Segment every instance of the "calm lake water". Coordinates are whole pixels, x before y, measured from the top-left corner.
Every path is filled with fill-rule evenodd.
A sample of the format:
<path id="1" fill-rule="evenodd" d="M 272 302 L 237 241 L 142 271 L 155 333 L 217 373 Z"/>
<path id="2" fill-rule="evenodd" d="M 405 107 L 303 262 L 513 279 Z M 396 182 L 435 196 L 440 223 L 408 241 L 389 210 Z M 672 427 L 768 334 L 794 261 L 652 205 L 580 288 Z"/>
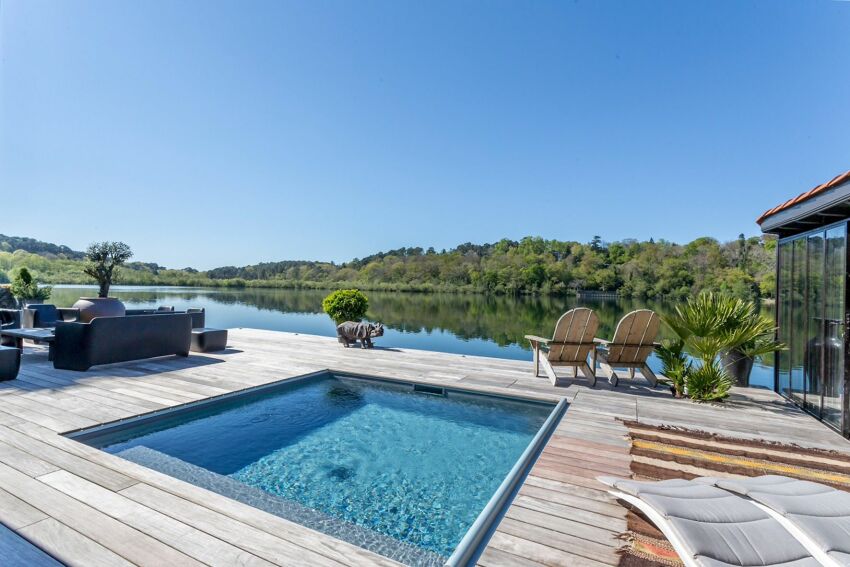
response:
<path id="1" fill-rule="evenodd" d="M 367 319 L 385 324 L 385 335 L 376 341 L 379 346 L 409 348 L 531 361 L 532 355 L 524 334 L 551 336 L 556 320 L 565 311 L 578 305 L 596 309 L 600 319 L 599 337 L 611 338 L 618 320 L 632 309 L 649 308 L 661 314 L 672 312 L 674 303 L 619 299 L 579 299 L 572 297 L 495 297 L 473 294 L 437 294 L 382 292 L 367 292 L 370 303 Z M 207 311 L 207 326 L 223 328 L 246 327 L 330 336 L 335 336 L 335 325 L 321 310 L 321 301 L 328 292 L 315 290 L 241 289 L 114 286 L 110 293 L 134 309 L 170 305 L 180 310 L 190 307 L 205 307 Z M 96 287 L 55 286 L 51 300 L 59 306 L 71 306 L 79 297 L 96 295 Z M 756 363 L 751 378 L 752 385 L 773 388 L 772 356 Z M 773 318 L 772 307 L 764 306 L 762 311 Z M 656 370 L 661 369 L 658 361 L 652 360 L 650 366 Z"/>

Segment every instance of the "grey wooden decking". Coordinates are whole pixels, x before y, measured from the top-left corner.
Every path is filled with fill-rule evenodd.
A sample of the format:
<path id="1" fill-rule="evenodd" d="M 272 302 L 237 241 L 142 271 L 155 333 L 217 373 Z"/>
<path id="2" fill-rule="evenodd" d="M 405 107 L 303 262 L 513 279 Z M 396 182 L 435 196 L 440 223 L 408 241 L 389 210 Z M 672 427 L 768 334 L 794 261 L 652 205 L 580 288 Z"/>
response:
<path id="1" fill-rule="evenodd" d="M 725 407 L 696 405 L 647 388 L 644 382 L 623 380 L 615 392 L 603 382 L 593 391 L 580 379 L 566 387 L 553 388 L 546 378 L 533 378 L 531 363 L 401 349 L 344 349 L 332 338 L 244 329 L 230 331 L 229 350 L 220 354 L 160 359 L 97 368 L 85 373 L 54 370 L 43 352 L 28 350 L 19 379 L 0 385 L 0 521 L 9 529 L 0 533 L 0 545 L 14 545 L 17 553 L 37 552 L 21 547 L 11 530 L 69 565 L 394 565 L 388 559 L 229 499 L 62 437 L 61 433 L 327 368 L 502 393 L 515 393 L 551 399 L 566 397 L 572 404 L 506 512 L 480 560 L 480 565 L 617 565 L 618 534 L 625 529 L 625 512 L 594 479 L 599 474 L 629 475 L 629 447 L 620 418 L 677 425 L 733 435 L 772 439 L 850 452 L 849 442 L 768 391 L 738 390 Z"/>

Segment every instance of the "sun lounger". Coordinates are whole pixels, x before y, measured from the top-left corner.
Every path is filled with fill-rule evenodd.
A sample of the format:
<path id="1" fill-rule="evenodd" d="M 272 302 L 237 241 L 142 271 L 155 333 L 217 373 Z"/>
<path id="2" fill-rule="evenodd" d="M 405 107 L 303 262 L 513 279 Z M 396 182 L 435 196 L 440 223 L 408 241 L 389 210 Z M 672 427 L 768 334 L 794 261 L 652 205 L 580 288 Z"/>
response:
<path id="1" fill-rule="evenodd" d="M 575 308 L 564 313 L 557 322 L 551 339 L 530 335 L 524 337 L 530 341 L 533 351 L 535 377 L 539 375 L 540 366 L 543 366 L 545 372 L 554 386 L 561 385 L 561 379 L 556 375 L 554 367 L 559 366 L 573 367 L 576 377 L 580 368 L 592 387 L 596 382 L 595 368 L 596 354 L 594 339 L 599 324 L 597 316 L 590 308 Z M 589 366 L 587 361 L 589 353 L 594 358 Z"/>
<path id="2" fill-rule="evenodd" d="M 654 482 L 641 482 L 610 477 L 598 477 L 599 481 L 611 487 L 611 494 L 635 507 L 654 523 L 670 542 L 686 567 L 814 567 L 819 565 L 818 561 L 776 520 L 750 501 L 710 485 L 679 479 Z"/>
<path id="3" fill-rule="evenodd" d="M 767 475 L 753 478 L 724 478 L 706 477 L 695 479 L 695 482 L 708 484 L 747 498 L 763 509 L 788 530 L 820 562 L 831 567 L 850 566 L 850 493 L 812 482 L 774 475 Z"/>

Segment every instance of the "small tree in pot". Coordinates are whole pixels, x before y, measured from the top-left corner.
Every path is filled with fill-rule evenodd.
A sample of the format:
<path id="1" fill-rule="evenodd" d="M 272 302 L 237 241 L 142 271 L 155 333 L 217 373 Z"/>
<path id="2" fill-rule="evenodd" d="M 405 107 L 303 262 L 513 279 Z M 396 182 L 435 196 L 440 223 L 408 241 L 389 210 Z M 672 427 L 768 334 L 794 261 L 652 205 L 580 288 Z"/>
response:
<path id="1" fill-rule="evenodd" d="M 132 252 L 129 246 L 122 242 L 101 242 L 91 244 L 88 248 L 86 254 L 87 261 L 84 272 L 96 280 L 99 287 L 98 298 L 82 298 L 73 305 L 80 310 L 80 321 L 86 323 L 97 317 L 113 317 L 125 315 L 125 308 L 122 302 L 114 298 L 108 298 L 110 287 L 117 277 L 116 269 L 132 257 Z"/>
<path id="2" fill-rule="evenodd" d="M 116 279 L 115 270 L 133 256 L 132 251 L 128 245 L 122 242 L 113 242 L 106 241 L 91 244 L 86 251 L 87 263 L 83 272 L 96 280 L 99 286 L 98 298 L 107 298 L 112 284 Z"/>

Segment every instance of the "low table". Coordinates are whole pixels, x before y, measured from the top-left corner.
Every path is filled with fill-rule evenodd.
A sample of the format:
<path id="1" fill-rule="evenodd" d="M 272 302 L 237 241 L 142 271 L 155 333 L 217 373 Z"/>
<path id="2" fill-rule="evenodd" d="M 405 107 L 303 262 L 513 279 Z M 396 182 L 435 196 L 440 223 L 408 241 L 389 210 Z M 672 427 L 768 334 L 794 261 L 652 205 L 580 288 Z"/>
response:
<path id="1" fill-rule="evenodd" d="M 191 330 L 191 343 L 190 350 L 194 352 L 209 352 L 225 350 L 227 341 L 227 329 L 200 328 L 196 328 Z"/>
<path id="2" fill-rule="evenodd" d="M 55 330 L 52 328 L 28 328 L 26 329 L 11 329 L 3 330 L 0 335 L 14 338 L 18 349 L 23 349 L 23 339 L 30 340 L 37 343 L 47 343 L 49 348 L 48 359 L 53 360 L 54 351 L 53 346 L 55 339 Z"/>

